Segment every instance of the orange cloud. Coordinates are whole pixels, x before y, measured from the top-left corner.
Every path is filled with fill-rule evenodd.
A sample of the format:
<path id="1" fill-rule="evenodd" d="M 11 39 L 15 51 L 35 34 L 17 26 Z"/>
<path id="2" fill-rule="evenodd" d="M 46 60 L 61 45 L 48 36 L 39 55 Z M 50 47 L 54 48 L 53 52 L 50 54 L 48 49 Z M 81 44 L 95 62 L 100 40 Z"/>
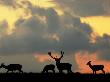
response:
<path id="1" fill-rule="evenodd" d="M 41 63 L 47 62 L 48 61 L 55 61 L 47 54 L 35 54 L 34 56 L 37 61 Z M 53 57 L 58 57 L 60 56 L 56 53 L 52 54 Z"/>
<path id="2" fill-rule="evenodd" d="M 92 71 L 89 67 L 89 66 L 86 65 L 88 61 L 92 61 L 92 65 L 96 65 L 99 64 L 100 65 L 101 64 L 105 66 L 104 70 L 106 71 L 104 72 L 108 73 L 110 70 L 110 60 L 109 62 L 107 61 L 102 60 L 98 59 L 99 54 L 97 53 L 89 54 L 91 53 L 85 52 L 79 52 L 75 54 L 75 59 L 78 66 L 78 70 L 76 70 L 82 73 L 92 73 Z M 96 73 L 101 73 L 101 71 L 100 71 Z"/>

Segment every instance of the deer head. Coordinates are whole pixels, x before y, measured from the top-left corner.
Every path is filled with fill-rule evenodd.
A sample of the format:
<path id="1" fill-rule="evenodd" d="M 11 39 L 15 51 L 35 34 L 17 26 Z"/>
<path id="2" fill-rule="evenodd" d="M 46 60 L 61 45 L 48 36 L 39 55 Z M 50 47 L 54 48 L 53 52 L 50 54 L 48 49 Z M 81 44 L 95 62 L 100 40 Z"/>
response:
<path id="1" fill-rule="evenodd" d="M 0 69 L 1 68 L 5 66 L 4 63 L 1 63 Z"/>
<path id="2" fill-rule="evenodd" d="M 51 52 L 48 52 L 49 55 L 51 55 Z"/>
<path id="3" fill-rule="evenodd" d="M 91 61 L 90 61 L 86 64 L 89 65 L 90 65 Z"/>

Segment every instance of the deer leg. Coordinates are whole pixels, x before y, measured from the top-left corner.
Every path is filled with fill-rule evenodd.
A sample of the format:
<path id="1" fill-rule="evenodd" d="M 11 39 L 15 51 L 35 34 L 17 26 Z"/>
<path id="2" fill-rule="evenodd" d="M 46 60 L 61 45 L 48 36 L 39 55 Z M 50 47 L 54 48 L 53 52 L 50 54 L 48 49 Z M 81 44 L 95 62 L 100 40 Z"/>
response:
<path id="1" fill-rule="evenodd" d="M 55 70 L 53 68 L 53 73 L 55 73 Z"/>
<path id="2" fill-rule="evenodd" d="M 68 73 L 71 73 L 71 70 L 67 70 Z"/>
<path id="3" fill-rule="evenodd" d="M 72 73 L 72 70 L 70 68 L 69 73 Z"/>
<path id="4" fill-rule="evenodd" d="M 20 68 L 19 72 L 23 73 L 23 72 Z"/>
<path id="5" fill-rule="evenodd" d="M 8 69 L 6 73 L 10 72 L 9 71 Z"/>
<path id="6" fill-rule="evenodd" d="M 102 68 L 102 71 L 105 75 L 105 72 Z"/>
<path id="7" fill-rule="evenodd" d="M 48 71 L 46 70 L 43 72 L 48 73 Z"/>
<path id="8" fill-rule="evenodd" d="M 13 70 L 12 73 L 14 73 Z"/>
<path id="9" fill-rule="evenodd" d="M 95 73 L 96 75 L 96 70 Z"/>
<path id="10" fill-rule="evenodd" d="M 48 73 L 48 70 L 46 70 L 46 73 Z"/>
<path id="11" fill-rule="evenodd" d="M 59 73 L 62 73 L 62 70 L 59 70 Z"/>
<path id="12" fill-rule="evenodd" d="M 69 73 L 69 70 L 67 70 L 67 73 Z"/>
<path id="13" fill-rule="evenodd" d="M 46 71 L 45 67 L 42 72 L 43 73 L 47 72 Z"/>
<path id="14" fill-rule="evenodd" d="M 94 71 L 93 69 L 93 73 L 94 75 Z"/>

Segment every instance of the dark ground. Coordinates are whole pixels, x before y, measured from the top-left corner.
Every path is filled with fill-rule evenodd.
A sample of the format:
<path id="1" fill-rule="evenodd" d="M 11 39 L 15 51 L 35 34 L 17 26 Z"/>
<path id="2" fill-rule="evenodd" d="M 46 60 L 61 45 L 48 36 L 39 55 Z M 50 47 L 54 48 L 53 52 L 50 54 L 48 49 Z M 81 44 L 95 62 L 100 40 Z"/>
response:
<path id="1" fill-rule="evenodd" d="M 8 74 L 4 73 L 0 73 L 0 81 L 5 81 L 3 80 L 7 81 L 5 80 L 10 81 L 37 81 L 35 82 L 40 81 L 46 81 L 44 82 L 49 81 L 62 81 L 60 82 L 65 81 L 83 81 L 81 82 L 86 81 L 98 81 L 96 80 L 101 81 L 103 81 L 110 80 L 110 74 L 104 74 L 106 75 L 100 74 L 95 75 L 89 74 L 81 74 L 77 73 L 69 74 L 57 74 L 59 73 L 55 74 L 51 74 L 53 73 L 48 74 L 44 73 L 45 74 L 35 73 L 22 73 L 24 74 L 18 73 L 6 73 Z"/>

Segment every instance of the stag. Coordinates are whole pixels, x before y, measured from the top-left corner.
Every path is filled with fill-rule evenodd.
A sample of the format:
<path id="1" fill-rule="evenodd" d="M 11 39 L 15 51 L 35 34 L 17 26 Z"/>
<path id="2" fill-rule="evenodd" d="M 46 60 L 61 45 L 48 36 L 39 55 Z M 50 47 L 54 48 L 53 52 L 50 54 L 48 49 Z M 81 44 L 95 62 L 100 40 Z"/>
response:
<path id="1" fill-rule="evenodd" d="M 71 69 L 72 65 L 68 63 L 60 63 L 61 58 L 62 59 L 64 53 L 65 52 L 61 51 L 61 57 L 57 58 L 58 57 L 53 57 L 51 54 L 51 52 L 48 52 L 49 56 L 55 60 L 56 62 L 57 70 L 58 68 L 60 74 L 61 72 L 62 74 L 63 70 L 67 70 L 67 73 L 72 73 Z"/>
<path id="2" fill-rule="evenodd" d="M 8 71 L 15 72 L 13 71 L 18 71 L 22 73 L 24 72 L 20 69 L 22 69 L 22 65 L 18 64 L 13 64 L 5 65 L 3 62 L 0 67 L 0 68 L 4 68 L 8 70 L 7 71 L 6 73 L 10 72 Z"/>

